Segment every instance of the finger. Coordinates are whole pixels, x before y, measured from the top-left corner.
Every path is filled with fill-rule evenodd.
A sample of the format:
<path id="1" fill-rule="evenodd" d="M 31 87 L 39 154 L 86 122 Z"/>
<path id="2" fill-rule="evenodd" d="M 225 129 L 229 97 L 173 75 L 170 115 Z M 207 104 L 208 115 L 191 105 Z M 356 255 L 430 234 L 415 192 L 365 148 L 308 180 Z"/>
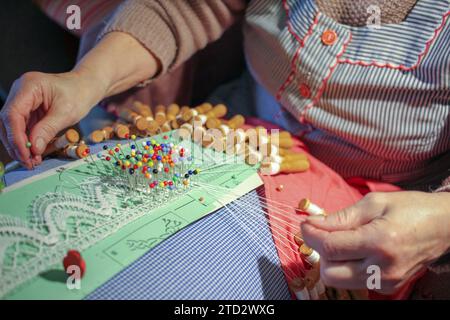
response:
<path id="1" fill-rule="evenodd" d="M 326 286 L 342 289 L 349 289 L 351 290 L 366 289 L 367 287 L 365 269 L 365 265 L 364 260 L 353 261 L 347 262 L 331 262 L 326 260 L 321 262 L 321 278 Z"/>
<path id="2" fill-rule="evenodd" d="M 23 137 L 20 133 L 16 136 L 13 135 L 13 130 L 9 126 L 10 121 L 3 121 L 3 114 L 1 122 L 0 128 L 1 132 L 0 137 L 4 146 L 8 153 L 11 158 L 20 162 L 29 169 L 31 169 L 32 165 L 30 160 L 29 151 L 26 147 L 26 154 L 21 154 L 15 144 L 22 143 L 20 142 Z M 26 146 L 26 142 L 24 141 L 23 146 Z M 25 136 L 25 141 L 27 139 Z"/>
<path id="3" fill-rule="evenodd" d="M 25 118 L 21 114 L 17 113 L 13 113 L 9 115 L 9 120 L 5 126 L 7 134 L 7 139 L 10 145 L 16 154 L 16 155 L 21 162 L 26 165 L 26 167 L 30 169 L 32 164 L 30 158 L 30 150 L 27 146 L 28 138 L 26 134 L 26 125 Z"/>
<path id="4" fill-rule="evenodd" d="M 0 117 L 0 139 L 4 147 L 11 159 L 16 160 L 18 159 L 16 155 L 9 144 L 7 137 L 6 131 L 4 127 L 3 121 Z"/>
<path id="5" fill-rule="evenodd" d="M 30 151 L 25 144 L 28 140 L 26 133 L 26 124 L 31 112 L 40 106 L 42 102 L 42 94 L 39 94 L 39 87 L 32 81 L 27 81 L 27 77 L 23 76 L 19 80 L 14 82 L 2 112 L 2 118 L 10 150 L 15 156 L 14 158 L 27 165 L 29 169 L 31 166 L 30 155 Z"/>
<path id="6" fill-rule="evenodd" d="M 364 202 L 360 202 L 350 207 L 344 209 L 333 214 L 325 216 L 311 216 L 306 219 L 306 222 L 318 228 L 329 231 L 337 231 L 348 230 L 356 228 L 369 222 L 379 215 L 379 211 L 364 205 Z"/>
<path id="7" fill-rule="evenodd" d="M 60 131 L 69 126 L 70 126 L 67 115 L 66 117 L 50 112 L 34 126 L 32 130 L 30 135 L 30 139 L 32 143 L 32 153 L 38 156 L 42 156 L 47 146 L 50 142 L 58 133 Z"/>
<path id="8" fill-rule="evenodd" d="M 369 252 L 369 246 L 368 246 L 365 234 L 359 230 L 340 231 L 330 232 L 319 229 L 309 224 L 302 224 L 302 230 L 303 238 L 306 244 L 317 251 L 321 256 L 324 259 L 331 261 L 339 261 L 358 260 L 366 257 Z"/>

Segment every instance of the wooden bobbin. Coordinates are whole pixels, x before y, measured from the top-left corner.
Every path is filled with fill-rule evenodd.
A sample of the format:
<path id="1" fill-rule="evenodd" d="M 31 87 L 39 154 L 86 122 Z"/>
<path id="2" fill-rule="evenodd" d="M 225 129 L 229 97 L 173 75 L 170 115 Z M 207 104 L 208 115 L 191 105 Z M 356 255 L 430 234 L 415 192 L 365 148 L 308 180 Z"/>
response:
<path id="1" fill-rule="evenodd" d="M 178 129 L 180 127 L 179 123 L 176 119 L 174 120 L 173 120 L 170 122 L 172 129 Z"/>
<path id="2" fill-rule="evenodd" d="M 102 129 L 93 131 L 89 136 L 89 140 L 94 143 L 98 143 L 111 139 L 114 135 L 114 131 L 112 127 L 111 126 L 107 126 L 103 128 Z"/>
<path id="3" fill-rule="evenodd" d="M 48 146 L 47 147 L 43 154 L 44 157 L 63 149 L 69 145 L 72 144 L 79 142 L 80 137 L 78 132 L 76 130 L 72 129 L 68 129 L 64 134 L 52 140 Z"/>
<path id="4" fill-rule="evenodd" d="M 176 129 L 178 128 L 183 124 L 187 122 L 183 120 L 183 114 L 187 112 L 189 112 L 190 108 L 188 106 L 184 106 L 180 108 L 179 112 L 174 120 L 171 121 L 171 125 L 173 129 Z"/>
<path id="5" fill-rule="evenodd" d="M 299 277 L 296 277 L 289 282 L 289 288 L 293 291 L 295 295 L 298 300 L 310 300 L 310 296 L 307 288 L 306 287 L 305 280 Z"/>
<path id="6" fill-rule="evenodd" d="M 113 125 L 113 129 L 115 134 L 117 138 L 121 139 L 125 139 L 127 135 L 131 134 L 130 133 L 130 127 L 122 123 L 117 123 Z"/>
<path id="7" fill-rule="evenodd" d="M 191 108 L 189 109 L 184 111 L 181 115 L 182 120 L 185 122 L 190 122 L 194 117 L 198 115 L 198 113 L 195 109 L 191 109 Z"/>
<path id="8" fill-rule="evenodd" d="M 87 145 L 83 144 L 78 144 L 80 145 L 70 145 L 65 147 L 65 148 L 59 153 L 68 158 L 77 159 L 81 159 L 87 157 L 88 154 L 87 151 L 89 149 Z"/>
<path id="9" fill-rule="evenodd" d="M 282 139 L 292 139 L 292 136 L 290 132 L 286 131 L 282 130 L 284 131 L 280 131 L 279 134 L 279 138 Z"/>
<path id="10" fill-rule="evenodd" d="M 157 123 L 154 119 L 153 113 L 151 107 L 142 103 L 138 101 L 135 101 L 132 105 L 131 109 L 135 112 L 139 114 L 144 117 L 147 122 L 147 128 L 144 130 L 148 130 L 152 132 L 156 132 L 159 128 L 159 123 Z"/>
<path id="11" fill-rule="evenodd" d="M 200 114 L 194 117 L 193 118 L 193 122 L 196 122 L 203 126 L 206 126 L 206 121 L 207 123 L 208 118 L 207 116 L 203 114 Z"/>
<path id="12" fill-rule="evenodd" d="M 143 117 L 137 113 L 127 108 L 121 108 L 118 114 L 121 119 L 126 121 L 134 125 L 140 130 L 146 130 L 148 126 L 148 121 Z"/>
<path id="13" fill-rule="evenodd" d="M 133 111 L 146 118 L 148 117 L 153 119 L 153 113 L 150 106 L 149 106 L 138 101 L 134 101 L 131 106 L 130 109 Z"/>
<path id="14" fill-rule="evenodd" d="M 300 247 L 301 246 L 304 244 L 304 241 L 300 232 L 299 232 L 294 235 L 294 240 L 296 244 Z"/>
<path id="15" fill-rule="evenodd" d="M 227 123 L 228 126 L 232 129 L 236 129 L 240 128 L 245 124 L 245 120 L 244 116 L 238 114 L 238 115 L 233 116 Z"/>
<path id="16" fill-rule="evenodd" d="M 149 119 L 147 128 L 146 130 L 150 132 L 157 132 L 160 128 L 160 127 L 159 123 L 155 120 L 150 120 Z"/>
<path id="17" fill-rule="evenodd" d="M 320 260 L 320 255 L 313 249 L 308 246 L 304 243 L 299 247 L 298 251 L 303 255 L 303 256 L 308 263 L 312 266 L 319 264 Z"/>
<path id="18" fill-rule="evenodd" d="M 298 205 L 298 209 L 311 215 L 319 216 L 322 215 L 326 216 L 327 215 L 326 211 L 322 208 L 312 203 L 309 199 L 305 198 L 303 199 L 301 199 Z"/>
<path id="19" fill-rule="evenodd" d="M 319 295 L 317 291 L 315 278 L 310 275 L 307 274 L 305 277 L 305 283 L 306 287 L 308 290 L 310 297 L 311 300 L 318 300 L 320 299 Z"/>
<path id="20" fill-rule="evenodd" d="M 208 103 L 204 103 L 200 105 L 196 107 L 195 106 L 195 110 L 200 114 L 205 114 L 213 109 L 213 108 L 212 104 Z"/>
<path id="21" fill-rule="evenodd" d="M 294 146 L 294 141 L 291 137 L 291 139 L 280 139 L 282 138 L 276 139 L 272 136 L 269 137 L 269 142 L 278 146 L 279 148 L 290 149 Z"/>
<path id="22" fill-rule="evenodd" d="M 284 163 L 285 162 L 293 162 L 301 160 L 305 161 L 309 161 L 309 160 L 306 154 L 300 153 L 293 153 L 295 154 L 290 154 L 282 156 L 281 153 L 280 155 L 282 158 Z M 279 150 L 281 150 L 280 148 Z"/>
<path id="23" fill-rule="evenodd" d="M 312 268 L 314 269 L 307 270 L 305 274 L 305 283 L 306 283 L 308 287 L 314 286 L 315 292 L 317 292 L 318 298 L 320 300 L 328 300 L 328 298 L 326 294 L 326 288 L 320 278 L 320 269 L 318 268 Z"/>
<path id="24" fill-rule="evenodd" d="M 217 118 L 221 118 L 225 116 L 227 112 L 228 111 L 226 106 L 222 104 L 218 104 L 209 111 L 208 110 L 207 115 L 209 118 L 213 118 L 213 117 Z"/>
<path id="25" fill-rule="evenodd" d="M 282 156 L 289 156 L 299 154 L 299 153 L 294 151 L 290 149 L 282 148 L 280 146 L 279 151 L 279 155 Z"/>
<path id="26" fill-rule="evenodd" d="M 160 128 L 160 131 L 164 133 L 164 132 L 168 132 L 172 130 L 171 126 L 169 121 L 167 121 L 167 122 L 163 124 Z"/>
<path id="27" fill-rule="evenodd" d="M 180 109 L 179 105 L 174 103 L 175 104 L 171 104 L 167 107 L 166 116 L 166 117 L 168 121 L 172 121 L 175 120 L 180 111 Z"/>
<path id="28" fill-rule="evenodd" d="M 219 128 L 219 127 L 222 123 L 223 122 L 219 119 L 214 117 L 209 117 L 206 122 L 205 124 L 208 129 L 215 129 Z"/>
<path id="29" fill-rule="evenodd" d="M 166 107 L 163 105 L 157 105 L 155 108 L 155 110 L 154 117 L 157 123 L 161 126 L 166 122 Z"/>
<path id="30" fill-rule="evenodd" d="M 129 136 L 134 135 L 138 137 L 147 137 L 148 135 L 148 131 L 146 130 L 140 130 L 134 126 L 131 126 L 129 129 Z M 127 137 L 126 135 L 125 138 Z"/>
<path id="31" fill-rule="evenodd" d="M 261 173 L 264 175 L 275 175 L 281 173 L 289 174 L 290 173 L 297 173 L 307 171 L 310 167 L 310 165 L 308 161 L 300 160 L 299 161 L 291 162 L 284 162 L 280 164 L 275 162 L 267 163 L 262 164 L 261 169 Z"/>

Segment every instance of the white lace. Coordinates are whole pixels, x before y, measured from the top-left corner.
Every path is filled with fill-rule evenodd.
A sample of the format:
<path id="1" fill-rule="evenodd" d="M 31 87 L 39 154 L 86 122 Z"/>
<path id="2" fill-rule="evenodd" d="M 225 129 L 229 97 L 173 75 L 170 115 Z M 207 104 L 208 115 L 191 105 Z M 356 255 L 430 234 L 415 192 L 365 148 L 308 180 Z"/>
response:
<path id="1" fill-rule="evenodd" d="M 86 178 L 80 186 L 81 196 L 58 192 L 41 195 L 34 200 L 31 207 L 31 218 L 27 224 L 23 220 L 0 214 L 0 297 L 4 295 L 14 288 L 49 268 L 50 266 L 61 263 L 62 258 L 69 249 L 83 250 L 116 231 L 128 223 L 148 213 L 152 210 L 162 206 L 170 200 L 189 190 L 181 188 L 155 196 L 140 192 L 131 193 L 120 177 L 93 177 Z"/>

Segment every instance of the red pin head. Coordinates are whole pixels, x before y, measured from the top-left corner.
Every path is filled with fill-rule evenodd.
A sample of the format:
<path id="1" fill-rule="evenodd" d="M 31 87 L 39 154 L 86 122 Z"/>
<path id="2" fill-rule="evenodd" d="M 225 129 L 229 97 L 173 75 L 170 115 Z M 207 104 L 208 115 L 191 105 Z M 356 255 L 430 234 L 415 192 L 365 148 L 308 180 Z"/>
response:
<path id="1" fill-rule="evenodd" d="M 63 263 L 64 269 L 67 273 L 68 268 L 71 266 L 76 266 L 79 268 L 80 272 L 80 277 L 82 278 L 84 274 L 86 269 L 86 265 L 84 260 L 79 252 L 75 250 L 69 250 L 63 260 Z"/>

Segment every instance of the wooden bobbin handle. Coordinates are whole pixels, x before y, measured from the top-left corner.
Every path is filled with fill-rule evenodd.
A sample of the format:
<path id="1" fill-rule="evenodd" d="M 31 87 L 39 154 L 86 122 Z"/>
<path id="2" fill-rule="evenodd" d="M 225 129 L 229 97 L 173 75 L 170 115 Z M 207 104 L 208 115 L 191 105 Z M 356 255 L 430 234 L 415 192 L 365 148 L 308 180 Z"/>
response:
<path id="1" fill-rule="evenodd" d="M 208 103 L 204 103 L 200 105 L 196 107 L 195 106 L 195 110 L 200 114 L 205 114 L 213 109 L 213 108 L 212 104 Z"/>
<path id="2" fill-rule="evenodd" d="M 90 141 L 94 143 L 99 143 L 103 141 L 111 139 L 113 137 L 114 131 L 112 127 L 108 126 L 107 126 L 102 129 L 93 131 L 89 136 Z"/>
<path id="3" fill-rule="evenodd" d="M 153 114 L 151 109 L 150 106 L 149 106 L 138 101 L 134 101 L 131 106 L 130 109 L 135 112 L 139 114 L 144 117 L 148 117 L 153 118 Z"/>
<path id="4" fill-rule="evenodd" d="M 130 130 L 128 126 L 124 124 L 118 123 L 113 126 L 113 127 L 115 135 L 120 139 L 125 139 L 127 135 L 131 134 L 130 133 Z"/>
<path id="5" fill-rule="evenodd" d="M 290 149 L 294 146 L 294 140 L 290 137 L 284 137 L 280 136 L 276 137 L 274 136 L 270 136 L 269 139 L 269 141 L 273 144 L 277 145 L 279 148 Z"/>
<path id="6" fill-rule="evenodd" d="M 228 111 L 226 106 L 222 104 L 218 104 L 211 110 L 207 113 L 208 118 L 209 117 L 212 117 L 221 118 L 225 116 L 227 112 Z"/>
<path id="7" fill-rule="evenodd" d="M 81 145 L 70 145 L 66 147 L 59 153 L 68 158 L 77 159 L 81 159 L 85 157 L 87 157 L 88 153 L 87 154 L 88 146 L 84 144 L 79 144 Z"/>
<path id="8" fill-rule="evenodd" d="M 126 108 L 122 108 L 119 112 L 119 118 L 120 118 L 128 122 L 133 124 L 140 130 L 144 130 L 146 129 L 148 125 L 148 121 L 143 117 L 137 113 L 131 110 Z"/>
<path id="9" fill-rule="evenodd" d="M 280 171 L 282 173 L 294 173 L 303 172 L 309 170 L 310 166 L 310 165 L 309 161 L 301 160 L 297 160 L 299 161 L 289 162 L 284 162 L 281 164 Z"/>
<path id="10" fill-rule="evenodd" d="M 223 122 L 219 119 L 214 117 L 209 117 L 206 122 L 206 127 L 209 129 L 217 129 L 222 123 Z"/>
<path id="11" fill-rule="evenodd" d="M 172 121 L 176 119 L 176 117 L 179 113 L 180 112 L 180 108 L 178 104 L 170 104 L 167 108 L 166 117 L 168 121 Z"/>
<path id="12" fill-rule="evenodd" d="M 282 156 L 283 161 L 289 162 L 293 162 L 302 160 L 305 161 L 309 161 L 307 155 L 302 153 L 292 153 L 294 154 L 289 154 Z M 281 152 L 278 153 L 281 155 Z"/>
<path id="13" fill-rule="evenodd" d="M 227 123 L 230 128 L 233 129 L 241 128 L 245 123 L 245 119 L 244 116 L 240 115 L 235 115 Z"/>
<path id="14" fill-rule="evenodd" d="M 185 110 L 181 115 L 182 120 L 185 122 L 189 122 L 194 116 L 198 115 L 198 112 L 196 110 L 192 109 L 187 109 L 189 110 Z"/>
<path id="15" fill-rule="evenodd" d="M 166 121 L 166 107 L 163 105 L 157 105 L 155 108 L 155 119 L 161 127 Z"/>
<path id="16" fill-rule="evenodd" d="M 69 145 L 78 142 L 80 138 L 79 134 L 76 130 L 72 129 L 68 129 L 64 134 L 52 140 L 44 152 L 43 155 L 45 157 L 58 151 L 63 149 Z"/>

